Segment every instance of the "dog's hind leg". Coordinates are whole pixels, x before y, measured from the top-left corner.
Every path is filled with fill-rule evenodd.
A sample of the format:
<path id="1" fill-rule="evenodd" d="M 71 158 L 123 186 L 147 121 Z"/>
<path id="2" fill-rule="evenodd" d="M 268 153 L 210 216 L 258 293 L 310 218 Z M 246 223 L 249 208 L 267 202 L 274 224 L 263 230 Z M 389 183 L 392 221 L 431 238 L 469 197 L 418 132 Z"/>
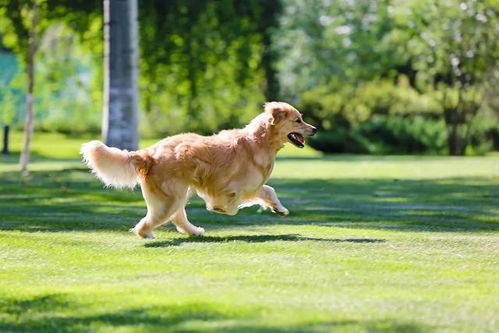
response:
<path id="1" fill-rule="evenodd" d="M 170 193 L 166 193 L 160 189 L 159 189 L 144 182 L 141 184 L 143 196 L 147 205 L 147 214 L 135 227 L 131 229 L 133 233 L 142 238 L 154 238 L 153 229 L 167 222 L 172 215 L 185 203 L 187 189 Z"/>
<path id="2" fill-rule="evenodd" d="M 267 185 L 263 185 L 256 196 L 263 201 L 264 205 L 271 209 L 274 212 L 279 215 L 289 215 L 289 210 L 283 206 L 279 200 L 275 191 L 272 187 Z"/>
<path id="3" fill-rule="evenodd" d="M 201 235 L 203 234 L 205 230 L 201 227 L 197 227 L 189 222 L 186 214 L 185 207 L 182 207 L 173 215 L 172 220 L 173 224 L 175 224 L 177 230 L 181 233 L 185 233 L 191 235 Z"/>

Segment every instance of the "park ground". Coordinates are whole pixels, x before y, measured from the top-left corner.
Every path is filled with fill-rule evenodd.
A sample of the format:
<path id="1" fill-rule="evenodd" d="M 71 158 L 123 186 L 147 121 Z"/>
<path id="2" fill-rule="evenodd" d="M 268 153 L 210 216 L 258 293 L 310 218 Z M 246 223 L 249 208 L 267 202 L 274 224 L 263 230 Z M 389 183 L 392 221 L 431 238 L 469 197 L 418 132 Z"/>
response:
<path id="1" fill-rule="evenodd" d="M 17 162 L 21 136 L 14 132 L 12 157 L 0 157 L 0 332 L 495 332 L 499 331 L 499 302 L 499 154 L 479 157 L 393 156 L 322 156 L 311 150 L 287 147 L 280 156 L 270 182 L 292 214 L 283 218 L 250 207 L 231 217 L 208 213 L 199 199 L 193 198 L 188 209 L 191 221 L 207 230 L 205 237 L 189 237 L 178 233 L 168 224 L 158 230 L 155 240 L 141 240 L 127 232 L 146 212 L 140 191 L 104 189 L 79 160 L 78 147 L 85 140 L 52 134 L 35 134 L 32 174 L 26 185 L 20 181 Z"/>

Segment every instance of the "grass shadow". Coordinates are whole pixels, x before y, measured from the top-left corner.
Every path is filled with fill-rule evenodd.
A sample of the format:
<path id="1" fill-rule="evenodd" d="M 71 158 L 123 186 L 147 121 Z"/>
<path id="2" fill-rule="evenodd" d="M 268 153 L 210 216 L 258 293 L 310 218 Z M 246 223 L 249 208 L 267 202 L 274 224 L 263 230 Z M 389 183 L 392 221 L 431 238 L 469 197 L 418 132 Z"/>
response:
<path id="1" fill-rule="evenodd" d="M 431 328 L 422 324 L 400 322 L 396 319 L 374 320 L 352 320 L 346 319 L 314 322 L 310 323 L 303 322 L 292 325 L 267 325 L 259 324 L 260 318 L 259 313 L 270 314 L 278 309 L 266 310 L 255 308 L 240 310 L 233 306 L 220 309 L 218 305 L 213 303 L 195 303 L 179 305 L 161 305 L 136 308 L 132 307 L 119 311 L 106 311 L 96 310 L 94 306 L 91 311 L 85 310 L 85 305 L 69 301 L 64 295 L 52 294 L 23 299 L 11 298 L 3 298 L 0 302 L 0 332 L 54 332 L 67 333 L 74 332 L 81 333 L 92 332 L 96 330 L 136 330 L 152 332 L 250 332 L 254 333 L 275 332 L 328 332 L 340 330 L 377 332 L 381 333 L 396 332 L 412 333 L 429 332 Z"/>
<path id="2" fill-rule="evenodd" d="M 145 243 L 144 247 L 163 247 L 178 246 L 190 243 L 220 243 L 235 242 L 258 243 L 281 241 L 290 242 L 310 241 L 319 242 L 346 243 L 382 243 L 387 240 L 381 239 L 359 238 L 341 239 L 319 238 L 302 236 L 295 234 L 283 234 L 281 235 L 247 235 L 225 236 L 221 237 L 217 236 L 198 236 L 179 238 L 166 241 L 156 241 Z"/>
<path id="3" fill-rule="evenodd" d="M 453 179 L 416 180 L 364 179 L 275 179 L 270 182 L 276 189 L 282 201 L 291 211 L 290 216 L 280 218 L 268 212 L 258 214 L 254 208 L 244 209 L 235 217 L 207 213 L 201 200 L 193 199 L 188 207 L 189 218 L 194 224 L 203 226 L 210 230 L 257 225 L 319 225 L 345 228 L 382 229 L 441 232 L 446 231 L 458 232 L 499 231 L 499 187 L 496 180 L 481 178 L 457 178 Z M 0 230 L 63 232 L 71 230 L 101 230 L 126 231 L 142 218 L 146 210 L 140 191 L 119 191 L 105 188 L 84 169 L 69 169 L 60 171 L 40 171 L 32 173 L 32 181 L 27 185 L 20 185 L 17 172 L 3 172 L 0 181 Z"/>

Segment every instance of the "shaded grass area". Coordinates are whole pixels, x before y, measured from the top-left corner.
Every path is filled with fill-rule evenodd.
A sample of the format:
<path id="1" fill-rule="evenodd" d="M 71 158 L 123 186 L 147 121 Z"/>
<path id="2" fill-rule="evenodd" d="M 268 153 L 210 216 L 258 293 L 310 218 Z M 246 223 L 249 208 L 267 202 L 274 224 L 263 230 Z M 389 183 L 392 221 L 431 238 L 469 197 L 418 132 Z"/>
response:
<path id="1" fill-rule="evenodd" d="M 330 227 L 424 231 L 497 231 L 499 226 L 496 222 L 499 216 L 499 189 L 497 180 L 492 177 L 488 179 L 474 178 L 455 178 L 431 180 L 367 179 L 337 179 L 333 180 L 313 179 L 276 179 L 269 181 L 278 191 L 284 204 L 292 209 L 291 217 L 279 218 L 269 213 L 260 214 L 255 207 L 240 211 L 241 219 L 205 212 L 203 201 L 193 198 L 189 205 L 189 215 L 197 222 L 212 230 L 226 228 L 227 223 L 232 226 L 263 225 L 326 225 Z M 3 172 L 1 199 L 3 229 L 25 231 L 114 230 L 128 230 L 145 212 L 145 206 L 139 191 L 119 191 L 103 188 L 100 184 L 89 177 L 85 168 L 56 171 L 33 172 L 29 186 L 20 186 L 18 172 Z"/>
<path id="2" fill-rule="evenodd" d="M 233 319 L 238 317 L 236 313 L 231 315 L 223 308 L 219 311 L 210 309 L 211 304 L 196 303 L 179 306 L 171 306 L 130 309 L 126 311 L 86 316 L 75 316 L 53 317 L 48 320 L 42 317 L 35 321 L 24 324 L 23 329 L 31 331 L 37 331 L 41 329 L 52 330 L 57 329 L 58 332 L 87 332 L 99 326 L 102 330 L 110 329 L 114 330 L 118 327 L 131 331 L 163 331 L 169 327 L 181 327 L 185 321 L 209 322 L 215 323 L 206 329 L 211 331 L 238 332 L 286 332 L 329 332 L 339 330 L 356 331 L 359 327 L 370 332 L 423 332 L 419 326 L 411 324 L 405 324 L 394 321 L 362 321 L 344 320 L 325 322 L 318 324 L 314 322 L 298 325 L 268 327 L 248 324 L 233 326 Z M 76 306 L 61 295 L 54 294 L 36 298 L 26 301 L 12 301 L 1 309 L 8 314 L 19 315 L 27 311 L 38 313 Z M 1 329 L 6 330 L 17 331 L 20 326 L 12 325 L 0 325 Z M 179 331 L 196 331 L 196 324 Z"/>
<path id="3" fill-rule="evenodd" d="M 278 162 L 271 182 L 292 215 L 283 218 L 250 207 L 231 217 L 208 213 L 199 199 L 193 198 L 188 209 L 190 220 L 208 230 L 205 237 L 186 237 L 167 224 L 157 232 L 158 239 L 147 241 L 134 238 L 128 231 L 146 212 L 139 192 L 104 189 L 76 159 L 60 157 L 49 159 L 44 155 L 36 156 L 29 184 L 22 185 L 13 160 L 0 159 L 0 332 L 389 332 L 497 332 L 499 280 L 498 249 L 499 197 L 498 158 L 374 157 L 338 156 L 321 158 L 284 156 Z M 420 179 L 414 170 L 424 171 Z"/>

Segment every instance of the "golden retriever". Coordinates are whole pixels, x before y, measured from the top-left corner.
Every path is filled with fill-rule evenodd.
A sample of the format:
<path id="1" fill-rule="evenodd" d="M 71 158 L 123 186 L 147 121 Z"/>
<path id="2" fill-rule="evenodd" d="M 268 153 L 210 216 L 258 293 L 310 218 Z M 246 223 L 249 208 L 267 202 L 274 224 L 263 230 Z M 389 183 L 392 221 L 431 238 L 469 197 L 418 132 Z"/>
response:
<path id="1" fill-rule="evenodd" d="M 264 111 L 242 129 L 224 130 L 212 136 L 203 136 L 191 133 L 181 134 L 165 138 L 149 148 L 131 152 L 109 147 L 98 141 L 93 141 L 83 144 L 81 150 L 84 160 L 93 171 L 106 185 L 118 188 L 133 187 L 139 182 L 147 207 L 147 214 L 131 231 L 141 238 L 154 238 L 152 230 L 170 220 L 174 223 L 179 232 L 194 235 L 203 235 L 204 229 L 191 224 L 187 219 L 185 207 L 190 194 L 195 191 L 206 203 L 206 208 L 210 211 L 223 214 L 235 215 L 241 207 L 258 204 L 280 215 L 286 215 L 290 212 L 280 202 L 273 188 L 265 184 L 271 173 L 274 165 L 276 154 L 287 141 L 302 149 L 305 142 L 304 136 L 313 136 L 318 129 L 303 121 L 302 116 L 293 106 L 283 102 L 270 102 L 265 104 Z"/>

